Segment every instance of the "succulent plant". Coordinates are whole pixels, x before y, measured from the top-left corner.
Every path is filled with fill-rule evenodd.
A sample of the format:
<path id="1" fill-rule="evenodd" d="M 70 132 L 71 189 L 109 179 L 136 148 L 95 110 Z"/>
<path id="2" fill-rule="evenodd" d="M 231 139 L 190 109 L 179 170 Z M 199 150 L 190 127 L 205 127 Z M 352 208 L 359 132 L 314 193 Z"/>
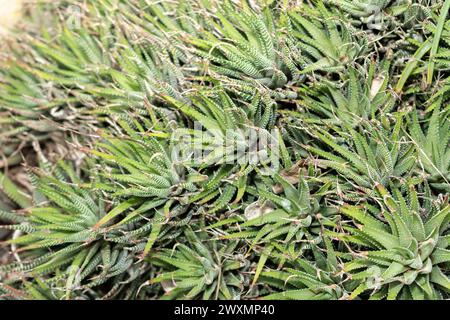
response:
<path id="1" fill-rule="evenodd" d="M 189 244 L 179 244 L 173 250 L 168 248 L 156 253 L 149 258 L 149 261 L 155 265 L 163 267 L 163 273 L 157 275 L 148 282 L 148 284 L 156 284 L 160 283 L 165 292 L 164 299 L 172 299 L 181 298 L 194 299 L 200 296 L 203 299 L 239 299 L 245 283 L 244 274 L 245 269 L 248 265 L 243 256 L 235 251 L 240 242 L 234 241 L 228 243 L 208 241 L 209 237 L 205 233 L 195 234 L 191 229 L 186 229 L 185 234 Z"/>
<path id="2" fill-rule="evenodd" d="M 305 299 L 320 300 L 373 299 L 449 299 L 450 138 L 449 131 L 450 0 L 382 1 L 312 0 L 308 1 L 184 0 L 75 0 L 38 3 L 1 46 L 0 72 L 0 299 Z"/>
<path id="3" fill-rule="evenodd" d="M 450 284 L 447 274 L 449 256 L 447 236 L 450 213 L 450 207 L 447 199 L 438 199 L 433 202 L 425 198 L 422 205 L 416 188 L 411 184 L 406 187 L 408 196 L 405 198 L 398 189 L 394 189 L 393 196 L 381 185 L 376 185 L 380 206 L 364 205 L 360 208 L 353 206 L 345 206 L 341 208 L 342 213 L 354 221 L 355 226 L 342 225 L 342 234 L 337 235 L 341 240 L 355 243 L 359 247 L 351 253 L 356 257 L 351 261 L 345 263 L 344 270 L 350 273 L 352 279 L 362 282 L 349 296 L 354 298 L 368 291 L 372 299 L 380 299 L 386 297 L 390 299 L 442 299 L 449 292 Z"/>

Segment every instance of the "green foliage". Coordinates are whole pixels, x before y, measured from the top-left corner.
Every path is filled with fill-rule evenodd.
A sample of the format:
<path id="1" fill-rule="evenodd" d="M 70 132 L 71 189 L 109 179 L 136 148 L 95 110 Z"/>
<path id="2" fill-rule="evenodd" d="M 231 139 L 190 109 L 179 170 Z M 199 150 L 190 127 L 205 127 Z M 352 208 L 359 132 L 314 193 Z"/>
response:
<path id="1" fill-rule="evenodd" d="M 381 62 L 379 68 L 372 62 L 366 76 L 367 77 L 358 77 L 357 70 L 350 69 L 348 72 L 348 78 L 343 85 L 336 86 L 332 85 L 328 82 L 322 85 L 317 85 L 316 87 L 303 89 L 304 95 L 297 103 L 307 111 L 311 113 L 311 119 L 305 119 L 308 123 L 325 124 L 345 124 L 354 127 L 366 120 L 376 119 L 380 115 L 389 111 L 394 107 L 395 102 L 392 95 L 388 92 L 389 78 L 389 63 Z M 358 81 L 361 79 L 366 81 Z"/>
<path id="2" fill-rule="evenodd" d="M 0 222 L 2 251 L 7 252 L 0 266 L 0 299 L 300 299 L 323 300 L 366 299 L 449 299 L 450 286 L 449 224 L 450 164 L 450 40 L 449 1 L 349 1 L 345 0 L 277 1 L 182 0 L 176 1 L 73 0 L 38 4 L 35 13 L 26 17 L 27 27 L 3 43 L 0 67 Z M 36 25 L 42 17 L 46 25 Z"/>
<path id="3" fill-rule="evenodd" d="M 372 186 L 379 184 L 387 185 L 395 182 L 401 177 L 406 177 L 416 164 L 416 153 L 413 144 L 406 139 L 405 135 L 401 132 L 403 117 L 399 115 L 393 128 L 384 128 L 378 124 L 370 124 L 362 125 L 358 131 L 348 127 L 346 132 L 337 131 L 338 136 L 333 137 L 321 128 L 311 133 L 329 148 L 330 152 L 314 146 L 303 146 L 319 158 L 316 162 L 318 166 L 335 171 L 352 185 L 354 190 L 363 190 L 370 195 Z"/>
<path id="4" fill-rule="evenodd" d="M 271 287 L 276 288 L 283 291 L 264 296 L 264 299 L 271 300 L 275 299 L 282 300 L 335 300 L 345 298 L 346 291 L 343 284 L 345 280 L 340 270 L 340 264 L 342 263 L 336 254 L 329 239 L 325 238 L 326 254 L 325 250 L 317 246 L 312 246 L 312 257 L 315 262 L 312 262 L 305 259 L 293 259 L 290 266 L 280 270 L 268 270 L 261 273 L 261 279 Z"/>
<path id="5" fill-rule="evenodd" d="M 345 65 L 354 63 L 360 56 L 363 57 L 367 45 L 364 38 L 355 38 L 351 29 L 343 21 L 339 12 L 333 12 L 329 10 L 323 5 L 322 1 L 316 1 L 314 7 L 300 6 L 298 11 L 293 9 L 288 15 L 289 19 L 288 31 L 293 34 L 298 41 L 292 44 L 298 46 L 302 54 L 299 58 L 302 68 L 301 74 L 305 74 L 316 71 L 339 72 L 345 69 Z"/>
<path id="6" fill-rule="evenodd" d="M 217 13 L 218 21 L 211 21 L 216 28 L 215 33 L 204 32 L 201 39 L 188 38 L 187 42 L 195 48 L 194 53 L 207 61 L 206 68 L 212 72 L 238 79 L 246 78 L 255 79 L 257 83 L 261 84 L 270 88 L 280 88 L 286 85 L 289 77 L 295 77 L 298 72 L 293 59 L 288 55 L 284 54 L 288 49 L 285 44 L 277 43 L 280 36 L 274 26 L 280 21 L 267 9 L 259 15 L 248 8 L 240 9 L 233 6 L 226 0 L 223 9 Z"/>
<path id="7" fill-rule="evenodd" d="M 344 215 L 352 219 L 357 226 L 344 225 L 341 234 L 335 235 L 343 241 L 357 244 L 359 249 L 355 250 L 354 254 L 356 258 L 346 263 L 344 269 L 351 274 L 352 279 L 362 282 L 351 294 L 352 299 L 369 290 L 371 299 L 379 299 L 387 297 L 387 299 L 442 299 L 442 291 L 448 294 L 450 287 L 450 282 L 445 272 L 450 256 L 447 231 L 450 220 L 450 207 L 448 203 L 437 200 L 433 202 L 426 198 L 422 201 L 413 185 L 407 185 L 406 189 L 407 197 L 403 196 L 399 190 L 394 187 L 393 196 L 379 184 L 376 189 L 379 196 L 379 206 L 364 205 L 360 208 L 353 206 L 343 206 L 341 210 Z"/>
<path id="8" fill-rule="evenodd" d="M 211 241 L 206 233 L 202 233 L 197 235 L 190 229 L 186 229 L 185 234 L 188 241 L 187 245 L 181 243 L 172 249 L 167 248 L 151 256 L 149 261 L 155 265 L 162 267 L 163 272 L 151 280 L 148 284 L 155 284 L 160 283 L 166 292 L 163 299 L 191 299 L 200 298 L 205 300 L 212 299 L 239 299 L 244 286 L 244 277 L 243 273 L 247 264 L 242 254 L 236 254 L 235 249 L 240 243 L 237 241 L 226 243 Z"/>
<path id="9" fill-rule="evenodd" d="M 417 113 L 413 113 L 411 117 L 411 122 L 410 129 L 411 137 L 418 150 L 418 155 L 420 163 L 420 167 L 425 173 L 430 175 L 429 179 L 431 186 L 448 193 L 450 191 L 449 187 L 450 173 L 450 125 L 449 110 L 441 110 L 438 103 L 430 113 L 432 114 L 427 121 L 427 130 L 425 134 L 419 122 Z"/>

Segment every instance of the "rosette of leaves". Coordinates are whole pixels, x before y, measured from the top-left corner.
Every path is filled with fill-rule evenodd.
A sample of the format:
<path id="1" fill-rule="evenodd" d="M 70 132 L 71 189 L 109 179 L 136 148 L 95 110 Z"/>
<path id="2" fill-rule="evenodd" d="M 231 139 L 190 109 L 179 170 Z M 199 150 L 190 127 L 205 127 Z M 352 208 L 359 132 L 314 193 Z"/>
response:
<path id="1" fill-rule="evenodd" d="M 276 257 L 280 266 L 287 260 L 294 260 L 298 258 L 313 245 L 321 242 L 320 231 L 324 220 L 332 219 L 336 212 L 333 208 L 322 206 L 322 199 L 327 190 L 327 185 L 319 187 L 307 180 L 299 171 L 299 167 L 273 174 L 273 179 L 259 175 L 260 183 L 255 182 L 256 186 L 247 185 L 236 200 L 244 199 L 244 216 L 238 213 L 230 214 L 228 218 L 221 220 L 209 225 L 208 228 L 222 234 L 221 239 L 245 239 L 250 245 L 249 251 L 254 250 L 259 257 L 258 266 L 252 283 L 256 284 L 262 270 L 268 259 Z M 309 183 L 316 189 L 312 193 Z M 257 201 L 249 203 L 251 198 L 255 199 L 257 197 Z M 266 188 L 273 185 L 272 189 Z M 242 192 L 246 193 L 245 197 Z"/>
<path id="2" fill-rule="evenodd" d="M 450 289 L 450 281 L 448 275 L 448 264 L 450 257 L 448 234 L 450 218 L 450 206 L 447 196 L 435 199 L 425 195 L 422 200 L 414 185 L 408 184 L 405 197 L 398 189 L 394 188 L 392 195 L 381 185 L 377 184 L 376 188 L 379 195 L 379 204 L 374 206 L 367 203 L 357 207 L 345 205 L 341 208 L 342 214 L 352 219 L 355 225 L 343 224 L 342 232 L 334 235 L 341 241 L 358 245 L 351 252 L 355 259 L 345 263 L 344 270 L 351 274 L 352 279 L 360 282 L 359 286 L 351 293 L 350 298 L 355 298 L 361 295 L 367 295 L 372 299 L 441 299 L 447 297 Z"/>
<path id="3" fill-rule="evenodd" d="M 185 40 L 187 45 L 194 48 L 193 53 L 205 60 L 205 68 L 213 79 L 219 75 L 238 80 L 244 80 L 271 89 L 283 88 L 289 85 L 292 80 L 298 79 L 298 70 L 293 58 L 296 53 L 294 48 L 289 48 L 287 44 L 279 41 L 281 31 L 275 27 L 279 23 L 274 11 L 266 7 L 259 12 L 246 5 L 241 7 L 226 0 L 215 14 L 218 18 L 208 22 L 214 26 L 214 30 L 201 32 L 201 37 L 189 37 Z M 233 86 L 235 82 L 231 81 L 229 86 Z M 290 37 L 284 33 L 283 38 Z M 290 94 L 296 96 L 295 91 Z"/>
<path id="4" fill-rule="evenodd" d="M 389 63 L 380 63 L 378 69 L 376 63 L 371 63 L 367 75 L 361 76 L 359 70 L 349 68 L 348 73 L 348 77 L 342 85 L 326 83 L 312 88 L 306 88 L 302 89 L 304 95 L 296 101 L 298 107 L 298 111 L 282 111 L 283 116 L 290 116 L 299 118 L 308 123 L 312 123 L 320 125 L 340 125 L 344 124 L 356 127 L 362 122 L 369 120 L 376 119 L 379 114 L 386 113 L 392 110 L 395 102 L 392 95 L 388 91 L 389 75 Z M 308 111 L 308 116 L 303 115 L 304 111 Z"/>
<path id="5" fill-rule="evenodd" d="M 343 180 L 338 183 L 349 187 L 349 193 L 345 195 L 351 198 L 360 197 L 360 193 L 373 194 L 373 184 L 388 185 L 392 182 L 398 183 L 398 177 L 405 177 L 416 166 L 416 151 L 413 144 L 402 131 L 402 126 L 404 115 L 397 114 L 395 123 L 391 125 L 389 120 L 383 121 L 384 125 L 366 122 L 357 129 L 343 126 L 345 131 L 337 129 L 335 138 L 321 128 L 310 132 L 318 140 L 328 146 L 329 152 L 318 146 L 306 145 L 302 146 L 320 159 L 312 161 L 321 168 L 335 170 Z M 357 193 L 352 195 L 353 191 Z"/>
<path id="6" fill-rule="evenodd" d="M 254 144 L 259 141 L 253 137 L 265 137 L 267 144 L 275 144 L 278 137 L 274 136 L 271 130 L 274 129 L 276 114 L 275 105 L 272 99 L 266 95 L 256 94 L 250 102 L 243 102 L 235 99 L 223 90 L 216 90 L 212 91 L 198 91 L 185 97 L 190 103 L 185 103 L 167 96 L 163 98 L 183 114 L 188 119 L 188 128 L 176 128 L 172 135 L 172 143 L 185 145 L 187 152 L 183 152 L 183 162 L 188 163 L 192 166 L 203 168 L 213 165 L 232 164 L 246 166 L 250 161 L 245 162 L 239 156 L 248 157 L 259 151 Z M 194 157 L 191 153 L 198 154 Z M 266 158 L 271 157 L 267 153 Z M 265 150 L 269 154 L 269 150 Z"/>
<path id="7" fill-rule="evenodd" d="M 87 151 L 102 159 L 105 165 L 109 167 L 109 172 L 101 174 L 110 179 L 112 183 L 96 183 L 95 186 L 105 191 L 112 192 L 113 196 L 129 198 L 135 197 L 142 198 L 153 198 L 166 201 L 170 199 L 181 198 L 184 191 L 193 192 L 197 190 L 195 182 L 202 181 L 206 178 L 192 169 L 184 166 L 177 162 L 177 158 L 166 139 L 159 139 L 151 134 L 147 134 L 144 128 L 137 122 L 131 123 L 136 127 L 131 127 L 127 122 L 118 120 L 120 124 L 125 128 L 124 132 L 129 135 L 118 136 L 106 135 L 104 141 L 97 143 L 96 149 Z"/>
<path id="8" fill-rule="evenodd" d="M 348 295 L 344 284 L 347 279 L 341 269 L 342 262 L 334 249 L 330 239 L 324 237 L 325 249 L 317 245 L 313 245 L 306 255 L 295 259 L 291 259 L 283 269 L 279 268 L 272 270 L 268 268 L 261 272 L 260 281 L 266 286 L 270 287 L 269 291 L 277 291 L 263 297 L 264 300 L 330 300 L 345 299 Z M 313 260 L 306 260 L 309 255 Z"/>
<path id="9" fill-rule="evenodd" d="M 148 259 L 152 264 L 161 268 L 156 276 L 147 282 L 147 284 L 161 284 L 165 292 L 162 298 L 167 299 L 240 299 L 246 280 L 245 272 L 248 264 L 239 252 L 239 241 L 210 241 L 210 235 L 204 232 L 195 232 L 189 228 L 184 231 L 186 242 L 177 244 L 173 249 L 164 249 L 151 255 Z"/>
<path id="10" fill-rule="evenodd" d="M 5 290 L 17 298 L 38 299 L 98 298 L 116 294 L 122 289 L 128 290 L 127 284 L 139 276 L 141 271 L 134 263 L 137 259 L 134 251 L 126 248 L 130 243 L 121 244 L 107 239 L 126 235 L 131 226 L 123 226 L 97 229 L 98 222 L 112 211 L 117 210 L 114 203 L 105 198 L 97 191 L 81 188 L 82 182 L 70 165 L 61 163 L 53 169 L 52 174 L 34 170 L 31 178 L 36 187 L 35 200 L 39 204 L 33 207 L 27 208 L 25 216 L 12 212 L 2 212 L 1 218 L 12 223 L 1 227 L 16 232 L 17 236 L 5 242 L 13 248 L 13 253 L 17 261 L 0 267 L 0 272 L 8 274 L 8 280 L 0 285 Z M 24 285 L 19 285 L 22 278 Z M 99 289 L 101 285 L 105 290 Z"/>
<path id="11" fill-rule="evenodd" d="M 208 177 L 178 161 L 171 144 L 164 138 L 159 138 L 146 131 L 145 126 L 136 121 L 127 122 L 119 120 L 118 124 L 124 128 L 119 130 L 121 134 L 109 135 L 104 134 L 104 141 L 97 143 L 96 149 L 86 150 L 98 158 L 106 171 L 99 173 L 105 179 L 99 182 L 95 181 L 91 184 L 92 188 L 104 191 L 113 197 L 124 200 L 119 206 L 106 215 L 96 224 L 96 228 L 107 229 L 112 225 L 117 226 L 124 226 L 131 224 L 140 226 L 136 230 L 120 237 L 116 237 L 110 240 L 126 244 L 132 242 L 136 251 L 142 253 L 143 258 L 148 254 L 156 241 L 164 237 L 173 239 L 182 233 L 182 227 L 190 222 L 194 212 L 189 210 L 190 198 L 199 194 L 202 190 L 199 184 L 205 181 Z M 133 212 L 127 213 L 131 207 Z M 147 234 L 149 238 L 141 237 Z"/>
<path id="12" fill-rule="evenodd" d="M 244 213 L 244 217 L 239 216 L 231 218 L 227 221 L 220 221 L 208 227 L 212 228 L 242 221 L 228 230 L 228 234 L 223 237 L 227 239 L 244 238 L 250 240 L 254 245 L 260 242 L 270 242 L 276 239 L 280 240 L 280 246 L 287 250 L 288 245 L 294 245 L 296 241 L 302 240 L 307 235 L 314 229 L 313 224 L 316 215 L 320 210 L 320 196 L 316 198 L 310 193 L 310 189 L 307 182 L 303 176 L 297 176 L 298 181 L 290 183 L 287 179 L 276 173 L 273 180 L 268 178 L 263 179 L 264 183 L 257 183 L 256 186 L 247 186 L 245 190 L 248 194 L 254 197 L 258 196 L 259 200 L 247 205 Z M 275 190 L 268 189 L 266 186 L 269 182 L 273 185 Z M 289 252 L 296 252 L 293 246 Z"/>
<path id="13" fill-rule="evenodd" d="M 293 48 L 297 47 L 301 52 L 301 56 L 294 60 L 301 65 L 301 74 L 308 74 L 313 73 L 316 77 L 320 78 L 320 72 L 331 73 L 340 73 L 344 71 L 347 65 L 355 63 L 362 57 L 364 57 L 368 46 L 364 39 L 360 37 L 355 37 L 351 26 L 348 26 L 343 18 L 338 11 L 331 11 L 325 7 L 322 1 L 318 1 L 311 5 L 306 5 L 300 6 L 288 11 L 288 20 L 287 24 L 288 32 L 297 40 L 292 43 Z"/>

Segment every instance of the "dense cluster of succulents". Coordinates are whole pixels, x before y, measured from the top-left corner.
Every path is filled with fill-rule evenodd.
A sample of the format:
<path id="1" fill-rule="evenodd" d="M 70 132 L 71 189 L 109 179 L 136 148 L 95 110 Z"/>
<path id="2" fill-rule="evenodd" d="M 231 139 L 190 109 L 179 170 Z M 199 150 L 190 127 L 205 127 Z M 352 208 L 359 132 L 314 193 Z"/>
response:
<path id="1" fill-rule="evenodd" d="M 0 57 L 0 222 L 0 299 L 446 299 L 450 293 L 450 0 L 386 1 L 311 0 L 307 1 L 155 0 L 73 0 L 39 4 L 41 14 L 33 14 L 25 31 L 11 37 Z M 45 27 L 39 28 L 39 15 L 46 17 Z"/>

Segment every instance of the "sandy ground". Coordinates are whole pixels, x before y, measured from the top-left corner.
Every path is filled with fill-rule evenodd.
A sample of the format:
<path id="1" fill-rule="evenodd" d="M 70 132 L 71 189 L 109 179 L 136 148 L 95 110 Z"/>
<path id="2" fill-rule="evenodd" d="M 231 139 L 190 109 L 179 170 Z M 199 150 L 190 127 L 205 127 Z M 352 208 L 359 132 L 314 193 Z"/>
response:
<path id="1" fill-rule="evenodd" d="M 12 27 L 14 24 L 20 18 L 20 14 L 23 0 L 0 0 L 0 35 L 6 33 L 8 29 Z"/>

